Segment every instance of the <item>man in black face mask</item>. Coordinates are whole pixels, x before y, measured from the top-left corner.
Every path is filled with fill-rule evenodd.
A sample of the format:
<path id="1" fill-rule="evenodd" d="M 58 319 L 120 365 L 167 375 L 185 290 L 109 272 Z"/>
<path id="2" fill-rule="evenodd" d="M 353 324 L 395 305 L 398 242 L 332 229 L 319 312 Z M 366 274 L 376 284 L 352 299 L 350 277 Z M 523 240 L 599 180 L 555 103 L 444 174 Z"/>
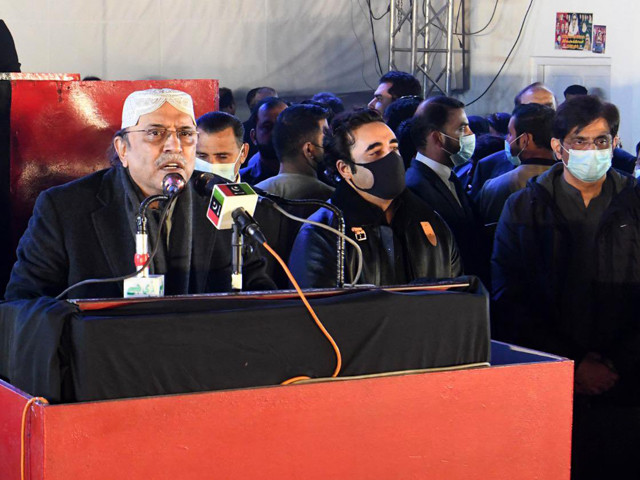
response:
<path id="1" fill-rule="evenodd" d="M 241 181 L 254 185 L 266 179 L 278 174 L 279 164 L 272 140 L 272 134 L 278 115 L 289 106 L 281 99 L 274 97 L 268 97 L 261 101 L 257 107 L 257 121 L 255 129 L 251 130 L 250 135 L 252 142 L 258 147 L 258 153 L 252 156 L 248 162 L 246 167 L 240 170 Z"/>
<path id="2" fill-rule="evenodd" d="M 460 275 L 462 271 L 457 249 L 449 228 L 434 211 L 405 188 L 403 161 L 398 152 L 398 140 L 376 111 L 364 110 L 342 114 L 332 121 L 332 132 L 325 137 L 326 157 L 334 162 L 341 180 L 329 200 L 343 211 L 346 225 L 346 233 L 360 245 L 364 258 L 364 268 L 358 283 L 381 285 L 405 284 L 420 278 L 448 278 Z M 302 287 L 330 287 L 336 285 L 336 239 L 334 235 L 313 225 L 304 224 L 294 243 L 289 262 L 291 271 Z M 352 282 L 357 268 L 357 257 L 353 248 L 346 246 L 345 282 Z M 330 225 L 336 225 L 333 213 L 323 207 L 308 219 Z"/>

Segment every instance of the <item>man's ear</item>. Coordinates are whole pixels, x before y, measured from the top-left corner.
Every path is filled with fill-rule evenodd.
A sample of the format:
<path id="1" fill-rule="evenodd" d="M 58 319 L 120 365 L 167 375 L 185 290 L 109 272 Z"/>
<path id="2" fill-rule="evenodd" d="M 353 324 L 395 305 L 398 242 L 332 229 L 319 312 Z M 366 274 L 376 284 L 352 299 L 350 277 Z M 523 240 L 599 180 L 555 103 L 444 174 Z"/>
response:
<path id="1" fill-rule="evenodd" d="M 249 144 L 247 143 L 243 143 L 242 147 L 241 145 L 242 152 L 240 158 L 240 162 L 239 162 L 241 165 L 244 164 L 247 159 L 249 151 Z"/>
<path id="2" fill-rule="evenodd" d="M 302 152 L 306 159 L 311 160 L 313 160 L 314 156 L 314 149 L 311 143 L 312 142 L 307 142 L 303 145 L 302 150 Z"/>
<path id="3" fill-rule="evenodd" d="M 114 148 L 121 162 L 124 167 L 128 167 L 128 164 L 126 158 L 127 149 L 129 148 L 127 141 L 121 136 L 117 136 L 114 140 Z"/>
<path id="4" fill-rule="evenodd" d="M 613 149 L 617 148 L 620 142 L 619 136 L 617 135 L 613 138 L 612 145 L 612 149 Z"/>
<path id="5" fill-rule="evenodd" d="M 443 136 L 439 131 L 435 130 L 432 130 L 427 136 L 427 144 L 435 145 L 436 146 L 444 146 L 444 143 Z"/>
<path id="6" fill-rule="evenodd" d="M 256 133 L 255 129 L 251 129 L 250 134 L 250 138 L 253 144 L 256 145 L 257 145 L 256 140 Z"/>
<path id="7" fill-rule="evenodd" d="M 350 165 L 346 162 L 340 159 L 336 161 L 336 168 L 339 174 L 346 180 L 352 179 L 353 175 Z"/>
<path id="8" fill-rule="evenodd" d="M 525 132 L 522 136 L 518 141 L 520 149 L 522 150 L 526 149 L 529 145 L 535 145 L 535 142 L 533 141 L 533 137 L 531 133 Z"/>
<path id="9" fill-rule="evenodd" d="M 550 143 L 552 150 L 555 155 L 557 160 L 562 160 L 562 148 L 560 139 L 552 138 Z"/>

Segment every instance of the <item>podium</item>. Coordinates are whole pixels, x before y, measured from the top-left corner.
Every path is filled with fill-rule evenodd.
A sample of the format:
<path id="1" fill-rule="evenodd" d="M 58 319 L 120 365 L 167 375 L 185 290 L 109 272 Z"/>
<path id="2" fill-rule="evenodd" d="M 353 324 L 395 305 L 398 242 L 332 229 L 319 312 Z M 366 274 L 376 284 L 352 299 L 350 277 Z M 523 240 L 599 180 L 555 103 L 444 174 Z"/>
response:
<path id="1" fill-rule="evenodd" d="M 391 292 L 378 289 L 370 292 L 319 294 L 311 301 L 337 341 L 345 347 L 345 362 L 364 370 L 369 361 L 394 362 L 382 352 L 369 352 L 406 329 L 405 356 L 402 370 L 359 375 L 354 367 L 346 377 L 285 386 L 225 387 L 225 390 L 85 401 L 32 406 L 27 416 L 27 470 L 31 479 L 195 478 L 256 479 L 396 478 L 475 479 L 498 478 L 537 479 L 568 479 L 570 463 L 573 362 L 558 357 L 494 342 L 488 344 L 486 295 L 476 291 Z M 20 479 L 20 418 L 30 395 L 3 381 L 0 385 L 0 479 Z M 88 302 L 72 321 L 85 321 L 99 330 L 111 323 L 122 329 L 152 321 L 154 315 L 139 315 L 159 305 Z M 340 305 L 371 305 L 371 311 L 386 310 L 386 322 L 362 323 L 354 330 L 343 327 L 355 320 L 351 317 L 331 320 L 332 304 L 340 298 Z M 177 323 L 222 301 L 218 314 L 201 323 L 228 322 L 236 298 L 198 298 L 179 307 L 184 313 L 173 321 Z M 457 342 L 461 350 L 473 352 L 474 360 L 491 359 L 491 366 L 481 361 L 426 368 L 422 361 L 440 348 Z M 447 338 L 442 327 L 459 317 L 458 305 L 473 306 L 468 317 L 455 324 L 458 331 L 467 319 L 474 334 Z M 410 326 L 420 324 L 394 317 L 405 302 L 421 309 L 417 314 L 432 335 L 419 336 Z M 244 298 L 246 304 L 256 303 L 257 310 L 267 311 L 262 298 Z M 329 353 L 327 358 L 309 366 L 323 371 L 331 359 Z M 86 355 L 70 342 L 70 357 Z M 265 344 L 271 345 L 264 329 L 257 331 Z M 173 299 L 165 299 L 161 310 L 170 310 Z M 393 308 L 388 310 L 375 303 L 381 299 Z M 82 391 L 96 393 L 95 384 L 85 378 L 92 386 Z M 66 350 L 68 338 L 55 348 Z M 448 349 L 447 355 L 459 353 L 457 347 Z M 150 362 L 162 370 L 169 364 Z M 74 374 L 79 372 L 76 363 L 69 363 Z M 445 307 L 425 309 L 432 302 Z M 352 335 L 354 348 L 344 340 Z M 244 333 L 255 327 L 249 320 Z M 307 347 L 299 332 L 293 334 Z M 423 346 L 415 351 L 412 341 Z M 5 303 L 2 320 L 7 323 Z M 272 298 L 278 304 L 287 298 Z M 100 357 L 105 354 L 97 342 Z M 234 370 L 234 379 L 243 377 Z"/>

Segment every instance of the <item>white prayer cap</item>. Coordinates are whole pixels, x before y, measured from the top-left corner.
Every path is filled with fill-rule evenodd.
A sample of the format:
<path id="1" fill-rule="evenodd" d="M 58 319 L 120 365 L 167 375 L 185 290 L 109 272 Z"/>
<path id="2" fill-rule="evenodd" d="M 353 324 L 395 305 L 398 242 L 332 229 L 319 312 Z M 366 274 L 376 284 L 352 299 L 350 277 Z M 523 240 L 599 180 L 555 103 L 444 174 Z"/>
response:
<path id="1" fill-rule="evenodd" d="M 180 91 L 166 88 L 164 89 L 152 89 L 136 91 L 130 94 L 125 100 L 122 113 L 122 129 L 137 125 L 140 116 L 154 112 L 167 102 L 178 110 L 190 116 L 194 123 L 196 124 L 192 98 L 187 93 Z"/>

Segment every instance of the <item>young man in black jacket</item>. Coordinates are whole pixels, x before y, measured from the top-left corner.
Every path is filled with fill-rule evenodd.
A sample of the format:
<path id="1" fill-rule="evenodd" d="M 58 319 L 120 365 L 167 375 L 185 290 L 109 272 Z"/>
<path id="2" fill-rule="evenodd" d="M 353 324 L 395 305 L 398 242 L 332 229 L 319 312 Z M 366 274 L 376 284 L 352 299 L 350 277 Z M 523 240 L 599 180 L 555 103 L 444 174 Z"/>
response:
<path id="1" fill-rule="evenodd" d="M 337 117 L 332 123 L 332 132 L 325 138 L 326 156 L 334 160 L 336 169 L 341 179 L 330 201 L 344 212 L 347 234 L 358 242 L 363 252 L 364 268 L 359 283 L 381 285 L 405 284 L 420 278 L 441 278 L 458 276 L 463 272 L 456 245 L 449 229 L 436 212 L 405 188 L 403 161 L 398 152 L 398 140 L 376 111 L 364 110 Z M 330 287 L 336 285 L 336 237 L 325 230 L 307 224 L 302 227 L 295 241 L 290 258 L 290 268 L 300 284 L 305 287 Z M 346 245 L 345 280 L 351 282 L 356 271 L 357 259 L 353 247 Z M 312 215 L 309 219 L 336 226 L 333 213 L 323 208 Z"/>
<path id="2" fill-rule="evenodd" d="M 617 108 L 592 96 L 581 96 L 567 101 L 558 108 L 551 143 L 555 156 L 562 161 L 543 174 L 530 180 L 526 188 L 509 197 L 498 223 L 492 259 L 493 306 L 492 313 L 492 337 L 572 358 L 576 363 L 574 415 L 573 478 L 639 478 L 640 469 L 634 453 L 640 440 L 640 327 L 637 316 L 637 302 L 640 297 L 640 190 L 634 178 L 620 174 L 611 167 L 612 150 L 616 145 L 614 127 L 620 121 Z"/>

